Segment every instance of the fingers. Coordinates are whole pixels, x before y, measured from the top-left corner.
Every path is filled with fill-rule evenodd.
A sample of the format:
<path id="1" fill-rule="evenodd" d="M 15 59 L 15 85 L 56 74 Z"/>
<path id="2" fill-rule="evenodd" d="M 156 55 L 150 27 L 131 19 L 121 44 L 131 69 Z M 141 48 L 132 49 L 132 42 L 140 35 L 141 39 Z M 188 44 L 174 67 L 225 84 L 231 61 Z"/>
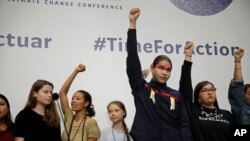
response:
<path id="1" fill-rule="evenodd" d="M 234 52 L 234 56 L 243 56 L 244 52 L 244 49 L 242 48 L 240 48 Z"/>
<path id="2" fill-rule="evenodd" d="M 85 71 L 86 69 L 86 68 L 83 64 L 79 64 L 78 66 L 78 70 L 81 71 Z"/>
<path id="3" fill-rule="evenodd" d="M 190 41 L 187 41 L 185 45 L 185 49 L 193 48 L 194 47 L 194 43 Z"/>
<path id="4" fill-rule="evenodd" d="M 137 13 L 140 13 L 140 9 L 138 8 L 134 8 L 130 10 L 130 14 L 133 15 Z"/>

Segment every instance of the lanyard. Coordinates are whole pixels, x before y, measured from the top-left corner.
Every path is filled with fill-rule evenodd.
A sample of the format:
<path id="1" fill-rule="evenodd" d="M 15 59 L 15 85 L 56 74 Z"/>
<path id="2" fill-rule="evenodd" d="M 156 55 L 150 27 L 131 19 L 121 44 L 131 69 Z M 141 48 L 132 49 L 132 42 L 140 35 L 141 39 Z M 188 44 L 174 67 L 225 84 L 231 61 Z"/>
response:
<path id="1" fill-rule="evenodd" d="M 115 135 L 114 132 L 114 128 L 112 126 L 112 130 L 113 140 L 116 141 Z M 124 134 L 124 139 L 123 140 L 125 141 L 125 131 Z"/>

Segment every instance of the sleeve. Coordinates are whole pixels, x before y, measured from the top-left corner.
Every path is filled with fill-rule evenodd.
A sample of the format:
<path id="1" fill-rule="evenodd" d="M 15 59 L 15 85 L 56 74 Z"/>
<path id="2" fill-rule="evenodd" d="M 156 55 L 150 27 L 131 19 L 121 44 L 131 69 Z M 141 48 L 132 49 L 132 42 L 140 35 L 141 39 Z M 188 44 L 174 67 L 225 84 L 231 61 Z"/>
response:
<path id="1" fill-rule="evenodd" d="M 92 119 L 90 120 L 89 121 L 86 126 L 87 130 L 87 133 L 88 137 L 98 138 L 97 139 L 100 137 L 101 133 L 98 125 L 96 121 L 97 120 Z"/>
<path id="2" fill-rule="evenodd" d="M 132 90 L 134 90 L 141 86 L 142 82 L 143 82 L 143 78 L 141 70 L 141 66 L 139 58 L 137 51 L 137 44 L 136 33 L 136 29 L 129 29 L 127 35 L 128 33 L 127 44 L 127 74 L 129 79 L 129 83 Z"/>
<path id="3" fill-rule="evenodd" d="M 181 75 L 180 81 L 179 84 L 180 85 L 179 88 L 180 93 L 182 94 L 185 100 L 186 101 L 190 101 L 188 102 L 192 103 L 193 95 L 193 90 L 192 86 L 191 73 L 192 62 L 186 61 L 184 59 L 184 62 L 182 66 Z"/>
<path id="4" fill-rule="evenodd" d="M 237 80 L 231 80 L 229 87 L 228 95 L 230 106 L 231 104 L 231 110 L 233 114 L 235 117 L 237 123 L 240 124 L 242 123 L 242 111 L 244 107 L 244 85 L 243 81 Z"/>
<path id="5" fill-rule="evenodd" d="M 25 118 L 22 112 L 21 112 L 16 116 L 15 120 L 14 133 L 15 138 L 16 137 L 21 137 L 25 138 L 25 129 L 22 127 L 25 127 L 26 123 L 25 122 Z"/>
<path id="6" fill-rule="evenodd" d="M 107 141 L 107 129 L 102 129 L 101 131 L 101 135 L 99 141 Z"/>
<path id="7" fill-rule="evenodd" d="M 192 141 L 192 136 L 190 126 L 190 122 L 188 114 L 186 108 L 184 101 L 183 96 L 180 96 L 180 104 L 179 102 L 180 106 L 179 104 L 180 108 L 180 116 L 179 114 L 180 119 L 179 121 L 180 127 L 180 131 L 182 139 L 182 141 Z"/>

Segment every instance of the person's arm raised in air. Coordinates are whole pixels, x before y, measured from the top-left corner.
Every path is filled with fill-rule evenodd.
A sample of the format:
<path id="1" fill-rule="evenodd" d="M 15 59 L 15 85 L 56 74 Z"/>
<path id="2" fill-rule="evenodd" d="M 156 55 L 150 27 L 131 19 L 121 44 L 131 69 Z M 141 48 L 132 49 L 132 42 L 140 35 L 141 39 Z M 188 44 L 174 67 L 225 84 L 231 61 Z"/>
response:
<path id="1" fill-rule="evenodd" d="M 134 90 L 139 87 L 141 86 L 141 82 L 143 81 L 142 71 L 141 70 L 141 66 L 139 58 L 137 51 L 137 47 L 136 30 L 136 23 L 138 18 L 140 14 L 140 9 L 138 8 L 134 8 L 130 10 L 129 15 L 129 26 L 127 42 L 127 74 L 128 76 L 131 89 Z"/>
<path id="2" fill-rule="evenodd" d="M 186 42 L 184 53 L 185 53 L 185 57 L 183 65 L 182 64 L 181 76 L 179 84 L 179 90 L 183 96 L 184 97 L 184 101 L 189 101 L 191 105 L 193 97 L 192 95 L 193 95 L 192 81 L 191 77 L 192 57 L 193 52 L 194 48 L 194 46 L 193 42 Z"/>
<path id="3" fill-rule="evenodd" d="M 244 86 L 242 73 L 241 64 L 241 60 L 244 54 L 244 49 L 241 48 L 236 51 L 235 51 L 233 55 L 234 55 L 234 74 L 233 78 L 230 83 L 229 88 L 228 96 L 230 105 L 231 105 L 231 110 L 233 114 L 235 117 L 237 123 L 242 124 L 243 121 L 242 116 L 242 112 L 244 104 Z"/>
<path id="4" fill-rule="evenodd" d="M 69 105 L 68 98 L 67 99 L 67 94 L 72 83 L 78 73 L 81 72 L 85 71 L 85 69 L 86 69 L 84 65 L 80 64 L 79 64 L 70 75 L 64 83 L 59 92 L 61 105 L 63 113 L 64 113 L 65 116 L 66 112 L 67 108 L 68 110 Z"/>

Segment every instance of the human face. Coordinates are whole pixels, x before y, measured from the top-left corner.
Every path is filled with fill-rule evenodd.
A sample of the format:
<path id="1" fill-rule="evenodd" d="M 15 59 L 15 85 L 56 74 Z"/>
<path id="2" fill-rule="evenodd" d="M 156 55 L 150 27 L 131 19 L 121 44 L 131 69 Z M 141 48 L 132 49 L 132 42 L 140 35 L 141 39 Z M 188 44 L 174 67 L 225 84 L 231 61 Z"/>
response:
<path id="1" fill-rule="evenodd" d="M 172 67 L 170 63 L 168 61 L 164 60 L 160 61 L 159 60 L 158 64 L 157 64 L 154 66 L 151 65 L 151 70 L 153 77 L 154 80 L 159 83 L 162 84 L 166 83 L 166 81 L 170 78 L 171 74 Z"/>
<path id="2" fill-rule="evenodd" d="M 246 91 L 245 95 L 244 100 L 246 104 L 250 105 L 250 89 L 249 87 Z"/>
<path id="3" fill-rule="evenodd" d="M 38 104 L 40 104 L 46 106 L 50 104 L 51 104 L 52 100 L 52 93 L 53 89 L 52 86 L 46 84 L 46 85 L 43 86 L 38 92 L 34 92 L 34 97 L 36 97 L 37 103 Z"/>
<path id="4" fill-rule="evenodd" d="M 209 107 L 207 108 L 211 107 L 214 108 L 214 104 L 216 99 L 216 88 L 213 88 L 215 87 L 211 84 L 209 83 L 203 87 L 200 91 L 199 95 L 199 99 L 198 100 L 201 106 L 205 107 Z"/>
<path id="5" fill-rule="evenodd" d="M 75 92 L 72 97 L 71 106 L 73 111 L 78 112 L 82 111 L 83 112 L 88 103 L 86 102 L 85 101 L 85 100 L 82 93 L 78 92 Z"/>
<path id="6" fill-rule="evenodd" d="M 8 114 L 9 110 L 8 106 L 7 105 L 6 101 L 4 101 L 1 97 L 0 99 L 0 121 L 2 119 Z"/>
<path id="7" fill-rule="evenodd" d="M 114 123 L 112 124 L 115 124 L 123 121 L 123 118 L 126 113 L 117 105 L 115 104 L 110 104 L 108 108 L 108 112 L 110 120 Z"/>

